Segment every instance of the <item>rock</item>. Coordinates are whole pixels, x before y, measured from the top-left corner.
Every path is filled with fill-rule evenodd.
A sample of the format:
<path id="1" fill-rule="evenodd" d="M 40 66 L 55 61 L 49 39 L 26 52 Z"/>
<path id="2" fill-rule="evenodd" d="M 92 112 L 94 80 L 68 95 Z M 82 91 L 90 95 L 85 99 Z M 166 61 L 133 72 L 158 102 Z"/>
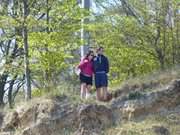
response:
<path id="1" fill-rule="evenodd" d="M 112 110 L 102 105 L 85 105 L 80 107 L 78 115 L 79 121 L 79 131 L 80 135 L 86 135 L 94 133 L 98 133 L 105 128 L 111 126 L 113 123 L 113 114 Z M 90 131 L 91 133 L 87 132 Z"/>
<path id="2" fill-rule="evenodd" d="M 30 126 L 26 126 L 26 127 L 23 132 L 22 135 L 36 134 L 41 135 L 51 135 L 53 132 L 53 135 L 59 134 L 64 128 L 70 128 L 74 126 L 76 126 L 75 121 L 77 115 L 76 114 L 76 108 L 67 102 L 62 102 L 60 103 L 53 100 L 47 100 L 49 101 L 39 103 L 37 107 L 35 107 L 37 112 L 35 118 L 33 119 L 31 119 Z M 31 121 L 36 120 L 33 122 Z"/>
<path id="3" fill-rule="evenodd" d="M 111 106 L 115 113 L 116 118 L 119 119 L 130 119 L 135 118 L 146 115 L 152 113 L 160 112 L 167 109 L 176 107 L 176 106 L 180 105 L 180 80 L 174 80 L 167 88 L 157 92 L 153 92 L 148 94 L 145 94 L 137 99 L 131 100 L 125 99 L 127 100 L 121 99 L 123 98 L 116 99 L 112 102 Z"/>
<path id="4" fill-rule="evenodd" d="M 3 122 L 2 129 L 0 130 L 5 131 L 15 131 L 15 129 L 19 127 L 20 123 L 20 121 L 18 113 L 15 111 L 13 112 L 12 112 L 7 115 L 6 116 L 4 119 L 4 124 Z"/>
<path id="5" fill-rule="evenodd" d="M 3 117 L 0 112 L 0 126 L 2 122 L 1 130 L 3 130 L 1 134 L 15 133 L 16 129 L 21 132 L 17 135 L 58 135 L 66 131 L 70 132 L 67 130 L 72 128 L 72 132 L 77 131 L 73 134 L 80 135 L 100 135 L 102 131 L 108 127 L 110 127 L 115 123 L 121 121 L 121 119 L 127 119 L 138 118 L 142 116 L 146 116 L 147 114 L 151 114 L 163 111 L 170 108 L 174 108 L 180 105 L 180 80 L 175 80 L 166 88 L 160 91 L 152 92 L 148 94 L 138 95 L 138 98 L 133 98 L 137 96 L 134 96 L 130 101 L 127 96 L 126 98 L 114 98 L 110 105 L 110 106 L 105 105 L 89 104 L 85 104 L 73 105 L 67 98 L 55 99 L 41 99 L 34 102 L 29 105 L 24 106 L 20 106 L 13 112 L 9 113 L 5 116 L 3 122 Z M 154 131 L 159 135 L 161 133 L 165 135 L 169 135 L 167 130 L 162 127 L 153 127 Z M 109 98 L 113 97 L 110 94 Z"/>
<path id="6" fill-rule="evenodd" d="M 40 123 L 36 124 L 30 127 L 24 129 L 22 133 L 22 135 L 50 135 L 55 134 L 56 131 L 54 131 L 51 125 L 47 123 Z"/>
<path id="7" fill-rule="evenodd" d="M 63 131 L 64 128 L 74 128 L 79 130 L 75 134 L 82 135 L 86 135 L 90 134 L 90 135 L 94 134 L 101 132 L 101 130 L 112 125 L 113 121 L 113 115 L 112 110 L 102 105 L 81 105 L 77 108 L 67 108 L 67 106 L 66 105 L 54 103 L 53 108 L 49 110 L 51 110 L 52 111 L 47 111 L 49 115 L 48 116 L 50 117 L 44 117 L 47 119 L 43 119 L 43 116 L 39 117 L 40 114 L 37 115 L 37 119 L 35 123 L 31 123 L 31 125 L 25 127 L 21 135 L 30 135 L 34 134 L 43 135 L 48 135 L 52 134 L 54 135 L 58 134 Z M 37 112 L 39 112 L 40 113 L 44 105 L 39 106 Z"/>
<path id="8" fill-rule="evenodd" d="M 0 132 L 0 135 L 15 135 L 11 132 Z"/>
<path id="9" fill-rule="evenodd" d="M 72 104 L 65 100 L 60 102 L 54 99 L 44 99 L 40 101 L 39 100 L 32 104 L 28 106 L 22 106 L 17 108 L 14 112 L 10 113 L 8 113 L 4 119 L 2 127 L 2 131 L 15 131 L 15 129 L 19 129 L 18 128 L 22 130 L 22 135 L 31 134 L 35 135 L 36 131 L 39 135 L 50 135 L 53 129 L 53 134 L 58 133 L 64 128 L 68 127 L 69 128 L 73 127 L 74 126 L 78 127 L 75 122 L 76 116 L 77 116 L 77 112 L 76 107 L 72 105 Z M 20 134 L 21 133 L 17 134 L 20 135 Z"/>
<path id="10" fill-rule="evenodd" d="M 153 131 L 158 135 L 170 135 L 170 133 L 168 129 L 162 126 L 153 126 Z"/>

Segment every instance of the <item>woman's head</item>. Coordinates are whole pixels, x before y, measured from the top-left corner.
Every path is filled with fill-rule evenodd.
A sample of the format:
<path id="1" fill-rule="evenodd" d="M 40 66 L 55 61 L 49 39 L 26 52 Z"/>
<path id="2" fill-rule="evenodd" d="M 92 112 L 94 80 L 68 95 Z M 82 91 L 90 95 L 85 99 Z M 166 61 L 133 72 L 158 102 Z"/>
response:
<path id="1" fill-rule="evenodd" d="M 87 59 L 92 60 L 94 56 L 94 52 L 91 50 L 89 50 L 85 57 Z"/>

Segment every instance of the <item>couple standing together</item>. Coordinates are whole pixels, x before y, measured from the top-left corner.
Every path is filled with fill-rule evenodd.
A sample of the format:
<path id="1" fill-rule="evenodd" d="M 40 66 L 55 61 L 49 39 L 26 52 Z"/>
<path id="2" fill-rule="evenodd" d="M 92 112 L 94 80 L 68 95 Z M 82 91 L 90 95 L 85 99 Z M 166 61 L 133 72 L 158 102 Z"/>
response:
<path id="1" fill-rule="evenodd" d="M 85 58 L 83 58 L 78 66 L 81 72 L 80 73 L 81 91 L 81 97 L 82 99 L 85 98 L 87 99 L 90 95 L 90 91 L 93 83 L 93 74 L 95 79 L 96 92 L 96 96 L 97 100 L 102 101 L 106 101 L 107 99 L 108 93 L 107 89 L 108 85 L 108 79 L 107 74 L 109 71 L 109 64 L 108 59 L 103 53 L 104 50 L 103 47 L 100 47 L 96 50 L 97 54 L 95 57 L 93 50 L 92 52 L 91 50 L 86 54 Z"/>

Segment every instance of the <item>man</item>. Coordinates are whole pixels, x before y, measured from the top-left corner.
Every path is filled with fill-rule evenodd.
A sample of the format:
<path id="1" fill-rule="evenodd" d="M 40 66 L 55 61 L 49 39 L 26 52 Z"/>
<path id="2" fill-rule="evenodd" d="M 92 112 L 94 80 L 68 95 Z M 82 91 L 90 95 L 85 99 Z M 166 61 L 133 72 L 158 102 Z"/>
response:
<path id="1" fill-rule="evenodd" d="M 94 58 L 93 65 L 95 77 L 95 84 L 97 92 L 97 96 L 96 94 L 97 100 L 101 101 L 105 101 L 107 100 L 107 96 L 108 92 L 107 93 L 108 82 L 108 78 L 107 74 L 109 71 L 109 62 L 107 57 L 105 55 L 104 57 L 103 51 L 104 51 L 103 47 L 99 47 L 97 50 L 97 56 Z M 101 89 L 102 91 L 103 94 L 101 94 Z"/>

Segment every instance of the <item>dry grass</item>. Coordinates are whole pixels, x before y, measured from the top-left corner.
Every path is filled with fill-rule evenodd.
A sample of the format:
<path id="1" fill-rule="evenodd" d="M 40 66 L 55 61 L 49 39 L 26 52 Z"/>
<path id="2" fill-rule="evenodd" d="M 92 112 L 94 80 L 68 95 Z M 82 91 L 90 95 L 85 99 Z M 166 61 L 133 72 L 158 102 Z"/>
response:
<path id="1" fill-rule="evenodd" d="M 163 87 L 170 83 L 172 80 L 180 78 L 180 66 L 177 66 L 170 69 L 167 69 L 163 71 L 158 71 L 148 74 L 144 76 L 140 76 L 135 78 L 131 78 L 125 81 L 118 85 L 119 84 L 110 87 L 112 88 L 108 88 L 112 91 L 115 91 L 119 89 L 122 89 L 127 86 L 131 87 L 135 86 L 135 87 L 144 89 L 144 91 L 150 91 L 158 89 Z"/>
<path id="2" fill-rule="evenodd" d="M 180 135 L 180 109 L 176 112 L 172 112 L 168 114 L 159 114 L 148 116 L 143 120 L 135 121 L 123 121 L 119 124 L 106 130 L 101 134 L 104 135 L 157 135 L 156 131 L 155 133 L 155 128 L 158 127 L 163 127 L 168 130 L 168 132 L 172 135 Z M 128 86 L 130 89 L 128 92 L 131 92 L 131 87 L 132 88 L 134 88 L 134 85 L 137 89 L 142 87 L 143 91 L 143 92 L 156 91 L 163 87 L 164 87 L 169 84 L 172 80 L 176 79 L 180 79 L 180 70 L 179 66 L 174 67 L 174 68 L 163 71 L 158 71 L 148 75 L 130 79 L 121 84 L 111 88 L 112 91 L 121 90 L 128 90 L 124 88 Z M 151 86 L 152 87 L 147 87 L 147 86 Z"/>
<path id="3" fill-rule="evenodd" d="M 166 115 L 158 115 L 160 114 L 149 116 L 145 119 L 140 121 L 122 121 L 120 124 L 110 128 L 106 130 L 101 134 L 104 135 L 157 135 L 154 130 L 154 127 L 159 127 L 163 126 L 164 127 L 169 131 L 171 135 L 180 135 L 180 110 L 179 113 L 173 113 Z M 94 104 L 109 105 L 106 103 L 96 101 L 95 96 L 94 94 L 92 98 L 91 98 L 87 100 L 81 100 L 80 97 L 79 92 L 79 88 L 73 89 L 69 87 L 65 86 L 61 86 L 61 87 L 54 89 L 53 88 L 50 92 L 38 93 L 33 93 L 35 94 L 32 100 L 25 102 L 24 103 L 23 94 L 19 94 L 21 95 L 17 97 L 17 102 L 14 108 L 15 109 L 9 109 L 7 105 L 4 109 L 8 112 L 13 111 L 19 107 L 23 107 L 28 108 L 41 101 L 44 99 L 47 100 L 48 98 L 50 99 L 56 97 L 60 97 L 64 96 L 68 97 L 68 100 L 74 104 L 87 104 L 89 103 Z M 116 90 L 122 88 L 127 85 L 130 86 L 138 86 L 138 87 L 154 85 L 155 86 L 151 88 L 147 88 L 147 89 L 143 91 L 149 91 L 156 90 L 161 87 L 163 87 L 168 84 L 172 80 L 180 78 L 180 70 L 179 66 L 163 71 L 158 71 L 146 76 L 142 76 L 137 78 L 133 78 L 126 81 L 120 85 L 114 86 L 110 88 L 111 91 Z M 64 134 L 69 135 L 72 133 L 68 129 L 64 131 Z M 22 99 L 19 101 L 20 97 Z"/>
<path id="4" fill-rule="evenodd" d="M 158 127 L 163 127 L 169 131 L 170 135 L 180 135 L 180 114 L 175 114 L 171 113 L 166 116 L 159 115 L 155 115 L 149 116 L 144 120 L 138 122 L 132 121 L 122 121 L 119 125 L 106 130 L 103 134 L 104 135 L 157 135 L 156 131 L 155 133 L 155 128 Z"/>

